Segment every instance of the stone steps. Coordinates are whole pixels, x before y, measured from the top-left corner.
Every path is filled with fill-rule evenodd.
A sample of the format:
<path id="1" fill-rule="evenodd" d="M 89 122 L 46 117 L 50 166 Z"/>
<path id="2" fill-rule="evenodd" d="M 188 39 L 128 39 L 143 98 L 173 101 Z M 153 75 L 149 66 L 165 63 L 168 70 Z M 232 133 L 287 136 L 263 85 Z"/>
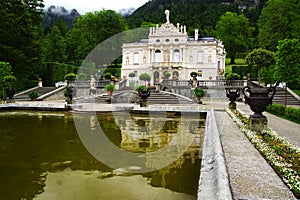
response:
<path id="1" fill-rule="evenodd" d="M 29 93 L 32 92 L 36 92 L 41 96 L 50 92 L 57 89 L 56 87 L 38 87 L 34 89 L 24 93 L 20 94 L 21 95 L 16 94 L 14 97 L 15 100 L 22 101 L 27 101 L 31 100 L 28 96 Z"/>
<path id="2" fill-rule="evenodd" d="M 300 107 L 300 101 L 288 92 L 284 92 L 286 91 L 282 88 L 276 88 L 276 92 L 273 99 L 273 103 L 276 104 L 285 104 L 285 95 L 286 97 L 286 104 L 289 105 L 299 105 Z"/>

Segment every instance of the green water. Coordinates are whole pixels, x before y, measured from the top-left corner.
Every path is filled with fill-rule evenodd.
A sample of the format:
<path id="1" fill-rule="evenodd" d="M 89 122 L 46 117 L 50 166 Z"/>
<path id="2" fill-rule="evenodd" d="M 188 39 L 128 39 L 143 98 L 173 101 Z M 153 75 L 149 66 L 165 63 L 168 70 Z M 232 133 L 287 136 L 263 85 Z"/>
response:
<path id="1" fill-rule="evenodd" d="M 68 199 L 72 200 L 79 199 L 129 199 L 196 199 L 200 169 L 200 158 L 203 139 L 204 125 L 203 120 L 193 118 L 183 120 L 188 134 L 196 135 L 196 139 L 184 154 L 168 166 L 153 172 L 141 173 L 133 173 L 134 169 L 138 172 L 139 168 L 135 166 L 124 168 L 113 169 L 103 164 L 92 156 L 80 140 L 74 122 L 73 115 L 65 113 L 7 112 L 1 112 L 0 118 L 0 199 L 10 200 L 19 199 Z M 147 116 L 133 116 L 129 118 L 121 115 L 117 117 L 118 123 L 113 115 L 104 116 L 90 116 L 90 125 L 92 133 L 95 121 L 100 123 L 103 130 L 112 143 L 127 151 L 134 152 L 153 152 L 169 144 L 175 136 L 182 119 L 168 118 L 161 129 L 153 134 L 144 130 L 149 121 L 154 121 L 155 126 L 163 120 L 159 118 L 151 118 Z M 127 123 L 132 120 L 136 123 Z"/>

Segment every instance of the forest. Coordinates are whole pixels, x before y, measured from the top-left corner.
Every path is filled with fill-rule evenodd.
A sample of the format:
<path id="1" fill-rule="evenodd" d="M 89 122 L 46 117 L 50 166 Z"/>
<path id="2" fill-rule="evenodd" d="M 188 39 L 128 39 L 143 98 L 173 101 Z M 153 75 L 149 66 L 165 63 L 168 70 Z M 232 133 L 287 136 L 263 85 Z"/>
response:
<path id="1" fill-rule="evenodd" d="M 0 86 L 6 86 L 7 82 L 15 80 L 14 86 L 17 91 L 21 91 L 30 87 L 36 86 L 38 79 L 42 79 L 45 86 L 53 86 L 55 82 L 62 81 L 67 73 L 76 73 L 90 51 L 108 38 L 117 34 L 134 28 L 152 26 L 165 22 L 164 9 L 170 9 L 170 22 L 175 23 L 186 24 L 188 33 L 194 33 L 194 28 L 198 28 L 201 36 L 213 36 L 223 41 L 231 64 L 235 63 L 236 58 L 247 58 L 248 64 L 259 67 L 263 78 L 267 75 L 266 81 L 289 81 L 293 87 L 299 87 L 300 63 L 299 59 L 300 49 L 299 39 L 300 27 L 300 4 L 298 0 L 191 0 L 151 0 L 130 14 L 120 14 L 114 11 L 105 9 L 80 15 L 75 9 L 71 11 L 54 6 L 44 8 L 43 0 L 0 0 L 0 23 L 1 27 L 0 34 Z M 121 57 L 112 63 L 95 63 L 94 70 L 106 64 L 108 72 L 120 76 Z M 268 66 L 257 64 L 257 60 L 265 59 L 264 55 L 270 55 L 274 62 L 267 62 Z M 297 74 L 288 79 L 289 74 Z"/>

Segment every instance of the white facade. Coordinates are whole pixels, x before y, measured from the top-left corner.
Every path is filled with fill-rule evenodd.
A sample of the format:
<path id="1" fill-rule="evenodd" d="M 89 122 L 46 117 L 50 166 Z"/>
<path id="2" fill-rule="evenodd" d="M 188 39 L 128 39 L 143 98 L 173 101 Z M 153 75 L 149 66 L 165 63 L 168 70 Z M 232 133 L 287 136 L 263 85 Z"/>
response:
<path id="1" fill-rule="evenodd" d="M 148 39 L 144 39 L 137 43 L 127 43 L 123 44 L 123 51 L 122 76 L 130 77 L 128 75 L 133 72 L 136 73 L 135 80 L 138 80 L 139 75 L 143 73 L 147 73 L 151 75 L 152 82 L 162 81 L 164 72 L 168 71 L 171 75 L 170 79 L 177 78 L 180 80 L 190 80 L 190 72 L 197 72 L 198 74 L 197 80 L 215 80 L 224 76 L 225 68 L 225 59 L 226 55 L 224 45 L 218 40 L 212 37 L 200 38 L 198 36 L 198 29 L 195 29 L 195 35 L 191 37 L 187 35 L 186 28 L 185 26 L 181 26 L 177 23 L 176 27 L 171 23 L 169 21 L 169 11 L 165 11 L 167 22 L 161 26 L 151 27 Z"/>

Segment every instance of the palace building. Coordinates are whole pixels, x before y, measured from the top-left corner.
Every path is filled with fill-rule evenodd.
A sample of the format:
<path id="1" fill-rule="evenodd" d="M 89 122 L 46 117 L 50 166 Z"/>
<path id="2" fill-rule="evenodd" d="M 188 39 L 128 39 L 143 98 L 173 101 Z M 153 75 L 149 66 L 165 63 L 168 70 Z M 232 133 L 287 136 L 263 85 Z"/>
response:
<path id="1" fill-rule="evenodd" d="M 123 60 L 121 72 L 123 76 L 129 77 L 128 76 L 131 72 L 135 73 L 135 80 L 138 80 L 140 74 L 147 73 L 151 76 L 151 83 L 161 81 L 164 77 L 165 72 L 169 72 L 170 76 L 169 79 L 184 80 L 190 80 L 190 72 L 197 72 L 198 76 L 197 77 L 198 80 L 215 80 L 224 77 L 226 53 L 222 42 L 213 37 L 205 37 L 199 38 L 198 33 L 199 29 L 195 29 L 193 36 L 188 36 L 185 26 L 180 25 L 178 22 L 175 27 L 169 20 L 169 11 L 165 10 L 166 22 L 160 26 L 152 27 L 151 26 L 149 35 L 147 39 L 143 39 L 137 43 L 125 43 L 122 47 L 123 52 L 122 55 Z"/>

